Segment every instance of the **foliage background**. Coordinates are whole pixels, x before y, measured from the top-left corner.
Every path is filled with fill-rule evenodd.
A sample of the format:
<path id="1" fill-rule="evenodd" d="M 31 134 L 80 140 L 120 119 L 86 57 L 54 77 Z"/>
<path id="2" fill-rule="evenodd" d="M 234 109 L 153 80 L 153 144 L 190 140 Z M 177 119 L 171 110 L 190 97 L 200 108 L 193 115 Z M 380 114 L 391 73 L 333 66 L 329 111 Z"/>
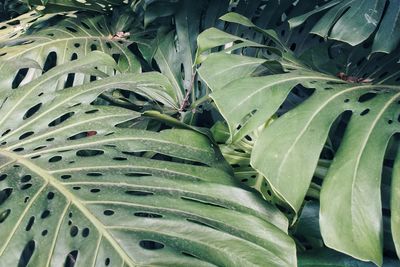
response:
<path id="1" fill-rule="evenodd" d="M 31 171 L 40 168 L 31 182 L 25 181 L 20 171 L 9 170 L 6 164 L 1 171 L 21 181 L 19 185 L 4 180 L 1 193 L 1 228 L 8 229 L 16 224 L 12 235 L 2 237 L 10 241 L 0 252 L 4 262 L 45 266 L 58 261 L 68 266 L 84 266 L 89 262 L 101 266 L 120 261 L 124 265 L 169 264 L 177 265 L 260 266 L 335 266 L 398 266 L 400 209 L 398 140 L 399 124 L 399 18 L 400 6 L 394 1 L 377 0 L 295 1 L 288 0 L 220 1 L 157 0 L 123 1 L 28 0 L 24 2 L 4 1 L 0 6 L 0 37 L 2 120 L 2 157 L 23 163 Z M 18 209 L 16 195 L 24 196 L 24 182 L 38 187 L 44 180 L 70 203 L 59 217 L 60 232 L 52 229 L 54 255 L 35 241 L 45 231 L 33 227 L 35 218 L 43 217 L 43 212 L 57 209 L 42 201 L 28 202 L 33 215 L 9 216 Z M 105 187 L 87 187 L 87 196 L 48 175 L 64 168 L 67 160 L 77 160 L 82 162 L 76 183 L 87 182 L 83 172 L 91 167 L 104 176 Z M 102 163 L 128 160 L 131 171 L 137 179 L 127 180 L 119 168 L 117 177 Z M 56 127 L 58 141 L 41 152 L 45 135 L 52 135 L 51 127 Z M 72 239 L 85 229 L 94 232 L 100 241 Z M 69 207 L 77 209 L 78 220 L 62 228 Z M 69 95 L 76 100 L 75 106 L 68 102 L 55 113 L 53 106 Z M 72 151 L 63 149 L 64 139 L 74 143 Z M 93 251 L 83 251 L 84 243 L 97 244 Z M 94 104 L 103 114 L 88 115 Z M 116 211 L 122 212 L 111 221 L 104 217 Z M 39 89 L 53 96 L 41 101 Z M 138 195 L 156 195 L 146 202 Z M 134 198 L 117 198 L 124 192 Z M 109 147 L 98 146 L 97 141 L 107 143 Z M 134 247 L 126 246 L 129 241 L 139 245 Z M 136 218 L 127 219 L 133 210 Z M 106 137 L 112 132 L 116 139 Z M 112 256 L 104 254 L 109 248 Z"/>

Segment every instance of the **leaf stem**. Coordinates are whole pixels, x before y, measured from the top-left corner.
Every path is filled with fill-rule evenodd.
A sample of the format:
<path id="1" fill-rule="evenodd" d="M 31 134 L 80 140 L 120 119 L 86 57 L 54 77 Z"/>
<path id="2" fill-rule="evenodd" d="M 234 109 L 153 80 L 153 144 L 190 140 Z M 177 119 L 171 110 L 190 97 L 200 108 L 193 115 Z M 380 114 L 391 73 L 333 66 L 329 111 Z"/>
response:
<path id="1" fill-rule="evenodd" d="M 195 78 L 197 73 L 195 70 L 192 72 L 192 76 L 191 79 L 190 84 L 186 92 L 186 94 L 180 106 L 179 111 L 179 112 L 183 112 L 183 111 L 187 106 L 189 103 L 189 98 L 193 90 Z"/>

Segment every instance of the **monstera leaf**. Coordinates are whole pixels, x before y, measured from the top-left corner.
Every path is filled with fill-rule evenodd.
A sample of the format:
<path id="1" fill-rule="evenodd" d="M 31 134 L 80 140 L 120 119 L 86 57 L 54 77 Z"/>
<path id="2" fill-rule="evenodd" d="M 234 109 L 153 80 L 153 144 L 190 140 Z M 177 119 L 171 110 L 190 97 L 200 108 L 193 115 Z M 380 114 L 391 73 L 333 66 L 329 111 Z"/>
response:
<path id="1" fill-rule="evenodd" d="M 397 47 L 400 41 L 400 33 L 397 29 L 400 25 L 400 21 L 399 17 L 400 11 L 400 7 L 396 1 L 378 0 L 353 0 L 349 1 L 343 0 L 331 0 L 320 6 L 317 6 L 307 13 L 301 15 L 290 19 L 289 23 L 291 27 L 296 27 L 303 24 L 308 18 L 317 14 L 320 16 L 318 21 L 311 30 L 311 33 L 316 34 L 322 37 L 342 41 L 354 45 L 361 44 L 373 35 L 373 41 L 372 52 L 377 52 L 390 53 Z M 311 1 L 309 6 L 312 7 Z"/>
<path id="2" fill-rule="evenodd" d="M 193 131 L 171 129 L 160 132 L 147 131 L 135 126 L 135 121 L 140 115 L 133 111 L 111 106 L 95 106 L 91 104 L 99 94 L 114 87 L 150 95 L 161 90 L 156 76 L 146 79 L 140 74 L 128 74 L 111 77 L 59 90 L 54 82 L 67 73 L 83 72 L 96 76 L 101 66 L 116 67 L 112 58 L 96 51 L 87 57 L 55 67 L 31 82 L 15 89 L 1 89 L 0 128 L 1 135 L 0 156 L 0 234 L 1 238 L 0 259 L 2 265 L 35 266 L 63 265 L 68 266 L 144 266 L 154 265 L 193 266 L 257 266 L 261 263 L 270 266 L 292 266 L 296 264 L 294 243 L 287 235 L 288 222 L 284 215 L 263 200 L 255 193 L 242 188 L 235 183 L 222 156 L 206 136 Z M 121 127 L 127 122 L 133 127 L 128 128 Z"/>
<path id="3" fill-rule="evenodd" d="M 320 225 L 324 241 L 328 246 L 363 260 L 372 261 L 378 265 L 382 265 L 382 249 L 383 235 L 381 193 L 380 189 L 381 183 L 382 166 L 389 141 L 400 129 L 400 86 L 376 83 L 356 77 L 351 77 L 346 81 L 330 75 L 307 69 L 306 65 L 299 67 L 287 61 L 283 52 L 282 67 L 287 72 L 279 74 L 262 76 L 256 71 L 259 67 L 271 64 L 269 60 L 241 56 L 220 52 L 209 55 L 199 70 L 201 76 L 213 91 L 211 97 L 229 126 L 231 141 L 236 142 L 262 125 L 274 114 L 286 100 L 288 95 L 299 85 L 308 89 L 310 96 L 302 103 L 278 118 L 260 134 L 254 146 L 251 157 L 251 166 L 267 179 L 274 192 L 283 199 L 296 211 L 300 209 L 308 189 L 326 140 L 333 124 L 343 113 L 351 113 L 340 145 L 322 185 L 320 217 Z M 392 201 L 392 223 L 393 239 L 398 248 L 400 235 L 396 229 L 398 222 L 398 170 L 393 173 Z M 397 157 L 395 167 L 399 165 Z M 226 75 L 231 72 L 236 75 Z"/>
<path id="4" fill-rule="evenodd" d="M 141 67 L 137 59 L 126 47 L 132 43 L 129 39 L 129 35 L 125 38 L 119 38 L 113 37 L 117 32 L 124 29 L 124 25 L 118 22 L 122 22 L 116 19 L 112 25 L 109 24 L 111 17 L 99 16 L 90 18 L 86 17 L 70 18 L 63 19 L 54 26 L 50 28 L 45 28 L 34 33 L 23 35 L 18 38 L 9 40 L 2 40 L 0 43 L 1 50 L 0 57 L 0 70 L 4 75 L 5 79 L 1 81 L 2 86 L 7 88 L 12 87 L 16 87 L 20 84 L 23 84 L 42 74 L 42 69 L 45 70 L 55 65 L 59 65 L 84 56 L 94 50 L 99 50 L 111 55 L 118 60 L 119 64 L 120 70 L 126 72 L 140 72 Z M 29 66 L 17 72 L 13 62 L 28 62 L 33 60 L 38 63 L 40 68 L 30 68 L 28 71 Z M 75 84 L 80 84 L 91 79 L 89 75 L 80 74 L 75 79 Z M 105 67 L 101 70 L 109 74 L 113 74 L 114 69 Z M 67 76 L 64 76 L 59 86 L 62 87 L 67 80 Z"/>

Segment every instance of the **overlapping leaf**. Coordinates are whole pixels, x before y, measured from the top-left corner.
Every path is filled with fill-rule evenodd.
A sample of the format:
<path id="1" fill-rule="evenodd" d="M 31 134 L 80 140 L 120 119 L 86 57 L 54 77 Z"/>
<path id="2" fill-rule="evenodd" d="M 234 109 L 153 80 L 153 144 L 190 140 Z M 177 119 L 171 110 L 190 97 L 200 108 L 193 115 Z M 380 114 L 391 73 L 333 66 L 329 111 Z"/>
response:
<path id="1" fill-rule="evenodd" d="M 311 33 L 316 34 L 322 37 L 342 41 L 354 45 L 360 44 L 370 37 L 374 35 L 372 52 L 379 52 L 390 53 L 399 45 L 400 39 L 400 34 L 398 30 L 400 23 L 399 17 L 400 7 L 396 1 L 378 0 L 354 0 L 350 1 L 338 0 L 331 0 L 320 6 L 316 6 L 313 10 L 289 20 L 289 24 L 293 27 L 301 25 L 311 16 L 323 13 L 316 24 L 312 28 Z M 312 9 L 312 4 L 310 1 L 310 6 Z"/>
<path id="2" fill-rule="evenodd" d="M 118 125 L 134 120 L 139 114 L 132 111 L 110 106 L 96 106 L 90 105 L 98 95 L 107 90 L 117 88 L 141 92 L 143 83 L 142 74 L 116 76 L 60 90 L 53 84 L 61 74 L 84 71 L 94 75 L 101 63 L 115 68 L 113 58 L 97 52 L 79 60 L 56 67 L 29 83 L 14 90 L 6 97 L 2 97 L 0 128 L 0 236 L 3 241 L 0 247 L 0 262 L 5 265 L 15 265 L 50 266 L 62 264 L 66 266 L 134 266 L 164 265 L 183 266 L 257 266 L 261 263 L 271 266 L 295 266 L 295 245 L 287 235 L 287 220 L 278 210 L 262 200 L 257 194 L 238 187 L 232 178 L 228 167 L 218 151 L 203 134 L 186 130 L 166 130 L 158 133 L 135 128 L 123 128 Z M 157 85 L 158 77 L 153 77 L 152 83 Z M 151 87 L 143 91 L 151 96 Z"/>
<path id="3" fill-rule="evenodd" d="M 335 77 L 303 68 L 276 75 L 258 76 L 255 71 L 261 64 L 268 65 L 268 62 L 236 55 L 217 53 L 208 57 L 200 69 L 200 74 L 214 92 L 210 95 L 229 125 L 232 141 L 237 141 L 266 122 L 286 100 L 288 94 L 298 85 L 309 88 L 311 96 L 302 103 L 279 118 L 263 131 L 255 143 L 251 158 L 251 165 L 267 179 L 274 191 L 296 211 L 300 209 L 314 173 L 322 150 L 333 123 L 345 112 L 352 113 L 339 149 L 336 154 L 322 185 L 321 200 L 321 229 L 324 240 L 328 246 L 351 255 L 359 259 L 372 261 L 379 265 L 382 263 L 383 226 L 381 221 L 382 215 L 380 185 L 383 160 L 388 143 L 391 137 L 400 131 L 400 87 L 396 85 L 361 83 L 348 83 Z M 224 73 L 234 71 L 236 79 Z M 398 240 L 397 232 L 393 231 L 394 239 Z M 392 194 L 396 195 L 396 185 L 392 189 Z M 392 201 L 392 209 L 396 208 L 395 201 Z M 219 70 L 213 67 L 218 66 Z"/>
<path id="4" fill-rule="evenodd" d="M 141 68 L 140 64 L 133 54 L 129 51 L 127 47 L 131 42 L 126 38 L 113 38 L 120 25 L 116 24 L 120 21 L 114 21 L 114 25 L 108 23 L 111 18 L 101 16 L 89 18 L 66 18 L 50 28 L 43 29 L 33 34 L 20 36 L 19 38 L 8 40 L 2 40 L 0 43 L 1 48 L 0 59 L 0 70 L 4 75 L 5 79 L 1 81 L 2 86 L 6 88 L 15 87 L 19 85 L 28 82 L 33 78 L 42 74 L 42 70 L 21 64 L 14 66 L 16 62 L 29 62 L 33 60 L 39 64 L 40 68 L 45 69 L 53 65 L 59 65 L 84 56 L 94 50 L 99 50 L 113 56 L 119 60 L 120 71 L 139 72 Z M 78 75 L 75 79 L 75 84 L 80 84 L 91 79 L 89 75 Z M 101 70 L 111 75 L 114 70 L 105 68 Z M 60 87 L 64 86 L 67 77 L 65 76 L 60 83 Z M 17 70 L 25 67 L 26 71 L 17 72 Z"/>

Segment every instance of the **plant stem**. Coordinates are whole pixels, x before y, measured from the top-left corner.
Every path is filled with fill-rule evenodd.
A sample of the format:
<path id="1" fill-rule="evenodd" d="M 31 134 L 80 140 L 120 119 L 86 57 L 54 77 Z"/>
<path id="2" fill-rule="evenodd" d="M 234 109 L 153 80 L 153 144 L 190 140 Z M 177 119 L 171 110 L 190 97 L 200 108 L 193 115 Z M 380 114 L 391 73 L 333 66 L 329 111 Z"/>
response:
<path id="1" fill-rule="evenodd" d="M 193 90 L 195 78 L 196 76 L 196 72 L 195 69 L 192 73 L 192 75 L 189 87 L 187 90 L 184 100 L 183 100 L 179 109 L 179 112 L 181 112 L 186 108 L 189 103 L 189 98 Z"/>

